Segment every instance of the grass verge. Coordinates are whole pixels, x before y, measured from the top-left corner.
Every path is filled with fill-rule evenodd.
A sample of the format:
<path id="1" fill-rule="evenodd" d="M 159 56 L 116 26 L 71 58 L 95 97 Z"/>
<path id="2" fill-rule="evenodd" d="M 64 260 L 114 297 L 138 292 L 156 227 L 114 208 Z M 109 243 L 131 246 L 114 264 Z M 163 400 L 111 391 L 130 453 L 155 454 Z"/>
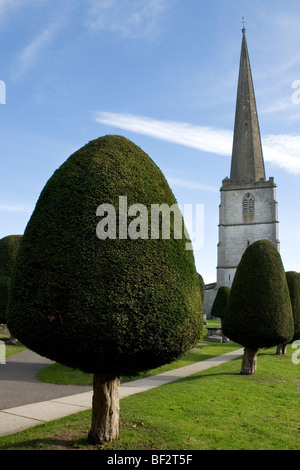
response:
<path id="1" fill-rule="evenodd" d="M 0 450 L 25 449 L 55 450 L 68 449 L 95 450 L 246 450 L 300 450 L 299 440 L 300 422 L 299 402 L 300 394 L 297 388 L 300 375 L 300 368 L 291 361 L 293 351 L 289 345 L 286 356 L 275 356 L 275 348 L 260 351 L 258 358 L 258 373 L 249 377 L 240 375 L 241 358 L 149 391 L 121 399 L 121 412 L 120 437 L 118 441 L 101 446 L 91 446 L 86 442 L 91 420 L 91 411 L 86 411 L 9 436 L 0 438 Z"/>

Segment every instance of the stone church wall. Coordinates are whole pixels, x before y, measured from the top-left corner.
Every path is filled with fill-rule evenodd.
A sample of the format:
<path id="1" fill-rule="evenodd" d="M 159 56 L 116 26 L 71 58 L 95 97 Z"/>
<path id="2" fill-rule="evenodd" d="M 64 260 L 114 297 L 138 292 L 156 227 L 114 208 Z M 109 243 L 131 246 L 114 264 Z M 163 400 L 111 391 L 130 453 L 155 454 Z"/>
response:
<path id="1" fill-rule="evenodd" d="M 217 292 L 216 286 L 216 283 L 212 283 L 212 284 L 205 285 L 204 293 L 203 308 L 203 314 L 207 316 L 206 317 L 208 320 L 211 316 L 210 314 L 212 306 Z"/>

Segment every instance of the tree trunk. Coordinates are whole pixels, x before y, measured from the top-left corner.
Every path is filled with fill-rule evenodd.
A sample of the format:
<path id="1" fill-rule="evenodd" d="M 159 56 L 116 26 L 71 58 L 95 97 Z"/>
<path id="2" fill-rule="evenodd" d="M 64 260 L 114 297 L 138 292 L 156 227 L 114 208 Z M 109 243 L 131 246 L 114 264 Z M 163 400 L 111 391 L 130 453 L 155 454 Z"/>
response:
<path id="1" fill-rule="evenodd" d="M 286 354 L 287 344 L 282 343 L 277 346 L 276 355 L 284 355 Z"/>
<path id="2" fill-rule="evenodd" d="M 16 345 L 17 341 L 10 333 L 9 341 L 8 339 L 8 344 L 12 345 Z"/>
<path id="3" fill-rule="evenodd" d="M 120 378 L 109 378 L 100 374 L 94 374 L 93 381 L 92 421 L 91 428 L 88 436 L 89 440 L 92 444 L 102 444 L 105 442 L 113 441 L 119 438 L 119 392 Z"/>
<path id="4" fill-rule="evenodd" d="M 256 373 L 257 361 L 257 354 L 258 350 L 256 349 L 246 348 L 245 346 L 244 351 L 244 353 L 242 362 L 241 371 L 240 373 L 243 375 L 247 375 L 254 374 Z"/>

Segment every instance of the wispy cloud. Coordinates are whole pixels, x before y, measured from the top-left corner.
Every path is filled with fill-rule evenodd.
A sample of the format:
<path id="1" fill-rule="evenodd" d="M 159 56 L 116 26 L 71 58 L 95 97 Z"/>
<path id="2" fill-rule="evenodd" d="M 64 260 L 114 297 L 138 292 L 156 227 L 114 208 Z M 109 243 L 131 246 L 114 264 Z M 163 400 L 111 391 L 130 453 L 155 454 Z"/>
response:
<path id="1" fill-rule="evenodd" d="M 13 79 L 17 80 L 23 77 L 26 72 L 33 67 L 36 62 L 45 48 L 51 43 L 60 24 L 59 22 L 54 22 L 45 28 L 23 49 L 19 55 L 12 77 Z"/>
<path id="2" fill-rule="evenodd" d="M 95 30 L 107 30 L 118 33 L 126 37 L 143 37 L 151 35 L 153 38 L 158 30 L 158 26 L 161 22 L 162 16 L 166 9 L 171 4 L 170 0 L 137 0 L 88 0 L 89 5 L 88 26 Z"/>
<path id="3" fill-rule="evenodd" d="M 163 140 L 209 152 L 221 155 L 230 155 L 232 144 L 232 132 L 213 128 L 211 127 L 197 126 L 186 123 L 170 121 L 160 121 L 148 117 L 125 114 L 121 114 L 101 111 L 96 114 L 95 120 L 100 123 L 108 125 Z"/>
<path id="4" fill-rule="evenodd" d="M 198 149 L 198 150 L 225 156 L 231 156 L 232 150 L 232 142 L 233 134 L 231 131 L 219 129 L 211 127 L 197 126 L 186 123 L 170 121 L 160 121 L 148 117 L 125 114 L 121 114 L 101 111 L 96 113 L 95 120 L 96 122 L 140 134 L 186 146 Z M 262 140 L 264 156 L 265 160 L 285 170 L 290 173 L 300 174 L 300 136 L 296 135 L 266 135 Z"/>
<path id="5" fill-rule="evenodd" d="M 290 173 L 300 174 L 300 136 L 296 135 L 266 135 L 262 140 L 265 160 L 270 162 L 277 166 L 282 168 Z"/>

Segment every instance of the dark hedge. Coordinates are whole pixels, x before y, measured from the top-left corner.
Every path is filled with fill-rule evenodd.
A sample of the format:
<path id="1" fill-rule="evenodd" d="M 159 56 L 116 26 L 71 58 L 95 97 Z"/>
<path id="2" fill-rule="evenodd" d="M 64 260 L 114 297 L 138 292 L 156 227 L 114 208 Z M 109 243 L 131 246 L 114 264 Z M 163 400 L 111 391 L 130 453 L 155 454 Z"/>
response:
<path id="1" fill-rule="evenodd" d="M 233 282 L 224 318 L 222 324 L 224 334 L 232 340 L 248 348 L 257 349 L 289 342 L 293 335 L 293 317 L 290 297 L 284 270 L 279 252 L 269 240 L 260 240 L 250 245 L 244 253 L 238 266 Z"/>
<path id="2" fill-rule="evenodd" d="M 5 237 L 0 240 L 0 323 L 6 323 L 6 312 L 8 300 L 8 293 L 12 270 L 22 237 L 22 235 L 10 235 Z"/>
<path id="3" fill-rule="evenodd" d="M 198 273 L 199 280 L 200 286 L 200 288 L 202 300 L 203 303 L 204 296 L 204 292 L 205 286 L 204 281 L 202 275 Z"/>
<path id="4" fill-rule="evenodd" d="M 8 312 L 8 321 L 11 332 L 24 344 L 36 352 L 57 362 L 89 372 L 105 374 L 112 377 L 132 374 L 170 362 L 190 348 L 202 335 L 202 316 L 199 311 L 201 300 L 198 275 L 195 268 L 193 252 L 185 249 L 186 240 L 183 233 L 182 239 L 118 239 L 100 240 L 96 235 L 96 227 L 101 218 L 96 216 L 96 208 L 103 203 L 111 204 L 118 210 L 120 196 L 127 196 L 129 206 L 135 203 L 144 204 L 148 207 L 150 225 L 150 205 L 166 203 L 171 207 L 176 201 L 162 173 L 149 156 L 133 143 L 121 136 L 106 136 L 90 142 L 72 155 L 52 176 L 41 193 L 34 212 L 26 228 L 14 270 Z"/>
<path id="5" fill-rule="evenodd" d="M 230 292 L 230 287 L 226 286 L 220 286 L 218 290 L 212 306 L 211 313 L 212 316 L 218 317 L 222 319 L 224 318 L 226 308 Z"/>
<path id="6" fill-rule="evenodd" d="M 300 274 L 294 271 L 289 271 L 285 273 L 288 285 L 290 296 L 292 306 L 294 322 L 294 335 L 291 341 L 300 340 Z"/>

